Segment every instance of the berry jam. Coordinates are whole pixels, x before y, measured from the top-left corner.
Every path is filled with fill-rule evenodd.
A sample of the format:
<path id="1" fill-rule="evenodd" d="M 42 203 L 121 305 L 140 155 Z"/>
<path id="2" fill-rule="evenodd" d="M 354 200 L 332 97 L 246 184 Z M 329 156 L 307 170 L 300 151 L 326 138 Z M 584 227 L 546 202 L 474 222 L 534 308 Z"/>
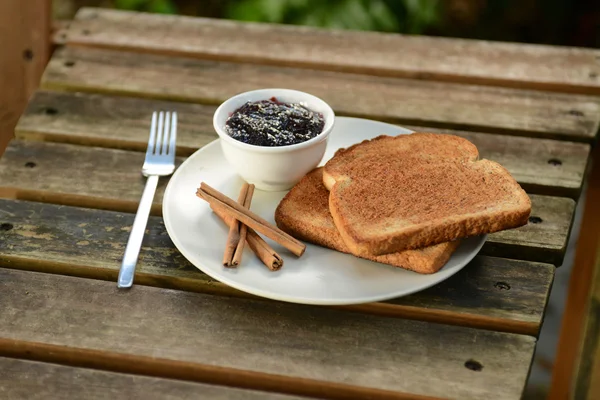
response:
<path id="1" fill-rule="evenodd" d="M 225 125 L 225 131 L 234 139 L 252 145 L 273 147 L 291 145 L 303 142 L 315 137 L 323 131 L 324 121 L 322 114 L 313 111 L 297 103 L 283 103 L 272 97 L 271 99 L 252 102 L 248 102 L 232 113 Z"/>

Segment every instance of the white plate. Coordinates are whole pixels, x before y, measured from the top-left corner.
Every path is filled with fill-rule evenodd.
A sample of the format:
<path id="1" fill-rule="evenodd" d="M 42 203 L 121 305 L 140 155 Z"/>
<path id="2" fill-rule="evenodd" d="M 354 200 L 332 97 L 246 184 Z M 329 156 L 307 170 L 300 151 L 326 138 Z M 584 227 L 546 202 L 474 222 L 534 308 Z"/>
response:
<path id="1" fill-rule="evenodd" d="M 425 289 L 446 279 L 459 271 L 478 253 L 485 241 L 485 235 L 464 240 L 445 266 L 436 274 L 424 275 L 361 259 L 314 245 L 308 244 L 304 255 L 298 258 L 280 246 L 267 239 L 284 260 L 283 269 L 272 273 L 246 248 L 242 263 L 237 269 L 224 268 L 221 262 L 228 229 L 211 211 L 207 203 L 195 196 L 196 190 L 203 181 L 235 200 L 243 182 L 229 167 L 221 151 L 220 142 L 216 140 L 197 151 L 180 166 L 170 180 L 164 195 L 163 206 L 163 216 L 166 228 L 175 245 L 192 264 L 211 277 L 235 288 L 255 295 L 278 300 L 305 304 L 338 305 L 362 303 L 385 300 L 410 294 Z M 406 134 L 412 132 L 397 126 L 363 119 L 337 117 L 323 163 L 331 157 L 337 149 L 383 134 L 392 135 Z M 274 211 L 285 192 L 265 192 L 256 190 L 250 209 L 274 224 Z"/>

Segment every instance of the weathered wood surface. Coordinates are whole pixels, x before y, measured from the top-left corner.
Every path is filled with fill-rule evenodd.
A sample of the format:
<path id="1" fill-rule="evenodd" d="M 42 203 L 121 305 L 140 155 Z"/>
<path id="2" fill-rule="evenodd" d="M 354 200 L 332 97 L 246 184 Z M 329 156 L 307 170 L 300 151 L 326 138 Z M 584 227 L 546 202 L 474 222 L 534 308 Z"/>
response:
<path id="1" fill-rule="evenodd" d="M 0 196 L 28 198 L 56 203 L 135 212 L 145 184 L 146 178 L 141 175 L 145 153 L 82 146 L 22 141 L 13 140 L 0 160 Z M 160 178 L 152 212 L 160 216 L 162 197 L 169 178 Z M 183 161 L 177 157 L 176 162 L 179 164 Z"/>
<path id="2" fill-rule="evenodd" d="M 56 39 L 69 43 L 191 56 L 224 60 L 298 66 L 311 68 L 413 78 L 534 88 L 559 91 L 600 94 L 600 51 L 595 49 L 570 48 L 520 44 L 366 32 L 337 31 L 281 25 L 246 23 L 221 20 L 145 14 L 93 9 L 80 9 L 70 28 L 59 31 Z"/>
<path id="3" fill-rule="evenodd" d="M 502 257 L 530 260 L 552 263 L 558 266 L 562 264 L 572 225 L 576 204 L 573 200 L 559 197 L 531 195 L 532 209 L 528 224 L 518 229 L 502 231 L 489 235 L 483 250 L 485 254 Z"/>
<path id="4" fill-rule="evenodd" d="M 50 10 L 51 6 L 49 0 L 31 0 L 27 2 L 17 1 L 0 1 L 0 127 L 0 156 L 13 134 L 14 128 L 27 103 L 28 99 L 39 84 L 41 77 L 49 56 L 50 44 Z"/>
<path id="5" fill-rule="evenodd" d="M 0 398 L 8 400 L 60 400 L 83 399 L 127 400 L 138 399 L 175 400 L 184 399 L 247 400 L 301 400 L 307 398 L 272 393 L 173 380 L 74 367 L 24 360 L 0 357 Z"/>
<path id="6" fill-rule="evenodd" d="M 325 308 L 208 295 L 138 286 L 129 291 L 119 291 L 114 283 L 65 276 L 0 269 L 0 281 L 3 285 L 0 295 L 0 355 L 54 358 L 64 358 L 84 364 L 115 368 L 115 358 L 122 372 L 144 369 L 157 373 L 204 379 L 211 377 L 214 384 L 226 378 L 234 384 L 295 394 L 322 395 L 339 398 L 367 398 L 369 394 L 392 397 L 393 392 L 407 393 L 448 398 L 520 398 L 527 376 L 536 340 L 527 336 L 347 312 Z"/>
<path id="7" fill-rule="evenodd" d="M 135 212 L 145 183 L 140 171 L 144 155 L 140 152 L 62 144 L 13 140 L 0 161 L 0 196 L 4 197 L 131 212 Z M 575 204 L 572 199 L 535 195 L 531 195 L 533 222 L 523 227 L 489 235 L 484 253 L 505 257 L 552 263 L 560 265 L 564 256 Z M 154 201 L 153 214 L 160 216 L 162 197 L 167 178 L 162 178 Z"/>
<path id="8" fill-rule="evenodd" d="M 150 115 L 157 110 L 172 110 L 178 112 L 177 154 L 187 156 L 217 138 L 212 120 L 216 106 L 156 100 L 132 97 L 111 96 L 92 93 L 84 93 L 37 91 L 28 105 L 15 130 L 15 137 L 30 140 L 38 140 L 146 151 L 150 124 Z M 584 143 L 576 146 L 586 146 Z"/>
<path id="9" fill-rule="evenodd" d="M 212 104 L 218 104 L 233 95 L 244 91 L 267 87 L 286 87 L 305 91 L 320 97 L 329 103 L 337 114 L 458 129 L 479 130 L 527 136 L 540 136 L 582 141 L 589 141 L 595 137 L 600 121 L 600 101 L 595 97 L 503 88 L 370 76 L 348 73 L 193 59 L 161 55 L 145 54 L 102 49 L 65 47 L 56 51 L 44 74 L 42 87 L 52 89 L 134 95 L 140 97 Z"/>
<path id="10" fill-rule="evenodd" d="M 595 399 L 600 398 L 600 251 L 597 250 L 595 269 L 587 304 L 585 308 L 583 335 L 579 352 L 579 363 L 576 369 L 574 382 L 575 382 L 572 398 L 577 399 Z"/>
<path id="11" fill-rule="evenodd" d="M 178 154 L 189 155 L 217 137 L 212 124 L 212 117 L 216 106 L 152 100 L 132 97 L 108 96 L 98 94 L 38 91 L 29 104 L 16 129 L 16 138 L 49 141 L 146 151 L 150 117 L 153 110 L 176 110 L 179 116 Z M 576 197 L 580 192 L 590 149 L 588 144 L 541 139 L 537 139 L 410 126 L 411 129 L 451 133 L 464 137 L 476 144 L 482 157 L 494 160 L 505 166 L 528 192 Z"/>
<path id="12" fill-rule="evenodd" d="M 11 268 L 24 269 L 108 280 L 115 282 L 134 215 L 130 214 L 11 200 L 0 200 L 0 264 Z M 554 266 L 485 257 L 478 257 L 470 265 L 448 280 L 427 290 L 385 303 L 372 304 L 347 308 L 358 311 L 504 331 L 537 335 L 554 273 Z M 192 266 L 174 247 L 160 218 L 151 217 L 137 267 L 135 282 L 139 284 L 194 291 L 244 295 L 213 280 Z"/>

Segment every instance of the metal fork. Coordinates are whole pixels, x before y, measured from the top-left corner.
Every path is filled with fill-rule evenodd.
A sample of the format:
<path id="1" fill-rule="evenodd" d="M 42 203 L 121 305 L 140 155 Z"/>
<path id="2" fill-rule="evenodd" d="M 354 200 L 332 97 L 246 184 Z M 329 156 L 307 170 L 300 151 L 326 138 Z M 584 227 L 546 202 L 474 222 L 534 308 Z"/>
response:
<path id="1" fill-rule="evenodd" d="M 140 201 L 127 244 L 119 273 L 117 285 L 120 288 L 128 288 L 132 286 L 136 266 L 153 200 L 160 176 L 167 176 L 172 174 L 175 168 L 175 159 L 177 124 L 177 112 L 153 112 L 147 151 L 141 173 L 148 178 Z"/>

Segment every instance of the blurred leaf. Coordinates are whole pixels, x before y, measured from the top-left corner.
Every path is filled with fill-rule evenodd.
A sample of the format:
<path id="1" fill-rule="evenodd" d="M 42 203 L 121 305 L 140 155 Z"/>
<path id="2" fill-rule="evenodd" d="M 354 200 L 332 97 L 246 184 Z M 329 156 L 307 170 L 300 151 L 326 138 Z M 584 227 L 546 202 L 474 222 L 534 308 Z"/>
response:
<path id="1" fill-rule="evenodd" d="M 136 11 L 141 11 L 168 14 L 174 14 L 178 12 L 172 0 L 114 0 L 115 7 L 119 9 L 131 10 Z"/>
<path id="2" fill-rule="evenodd" d="M 169 14 L 174 14 L 178 12 L 174 4 L 171 0 L 155 0 L 150 2 L 149 6 L 147 11 L 158 13 Z"/>
<path id="3" fill-rule="evenodd" d="M 148 1 L 144 0 L 115 0 L 115 4 L 116 8 L 130 10 L 137 10 L 144 6 L 144 4 Z"/>
<path id="4" fill-rule="evenodd" d="M 422 32 L 427 26 L 433 25 L 439 21 L 440 11 L 440 5 L 438 0 L 403 0 L 408 12 L 407 19 L 407 33 L 412 33 L 414 34 Z"/>
<path id="5" fill-rule="evenodd" d="M 232 2 L 226 12 L 227 18 L 232 19 L 244 21 L 266 21 L 266 20 L 262 13 L 262 9 L 260 6 L 261 0 L 250 0 L 246 1 L 236 2 L 234 3 Z"/>
<path id="6" fill-rule="evenodd" d="M 394 14 L 392 10 L 387 6 L 385 2 L 381 1 L 375 2 L 369 2 L 369 12 L 372 17 L 377 21 L 379 26 L 381 26 L 383 31 L 398 31 L 400 27 L 398 20 L 394 18 Z"/>
<path id="7" fill-rule="evenodd" d="M 253 21 L 272 22 L 274 23 L 283 21 L 285 11 L 289 6 L 288 1 L 270 0 L 244 0 L 246 1 L 231 2 L 228 12 L 228 16 L 233 19 L 249 21 Z"/>
<path id="8" fill-rule="evenodd" d="M 438 0 L 281 0 L 230 0 L 225 17 L 240 20 L 304 25 L 343 29 L 387 31 L 397 32 L 403 29 L 416 33 L 437 22 L 439 13 Z"/>

